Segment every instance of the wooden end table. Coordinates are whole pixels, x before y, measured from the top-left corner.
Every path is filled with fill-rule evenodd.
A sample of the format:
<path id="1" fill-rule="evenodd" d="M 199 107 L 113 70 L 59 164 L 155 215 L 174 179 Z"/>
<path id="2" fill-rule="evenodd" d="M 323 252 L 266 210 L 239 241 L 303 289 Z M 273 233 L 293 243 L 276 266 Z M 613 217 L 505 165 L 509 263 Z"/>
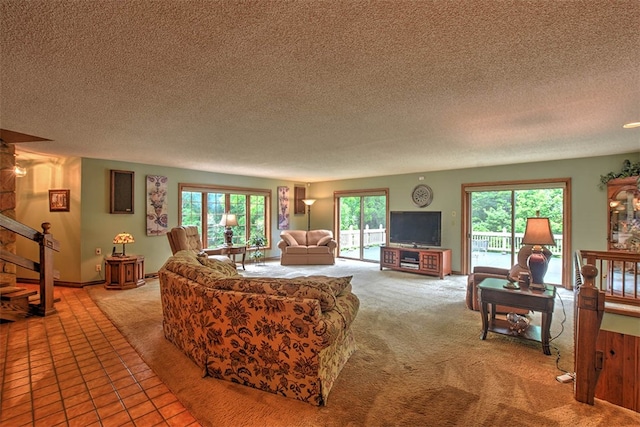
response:
<path id="1" fill-rule="evenodd" d="M 135 288 L 145 284 L 144 275 L 144 256 L 136 255 L 130 256 L 114 256 L 106 258 L 105 275 L 106 281 L 104 285 L 106 289 L 118 289 L 118 290 Z"/>
<path id="2" fill-rule="evenodd" d="M 549 346 L 550 336 L 550 329 L 554 308 L 556 288 L 547 284 L 545 291 L 537 291 L 529 289 L 508 289 L 503 286 L 508 282 L 504 279 L 486 278 L 478 286 L 478 295 L 482 320 L 482 330 L 481 339 L 486 340 L 487 331 L 541 342 L 544 354 L 551 355 Z M 541 326 L 529 325 L 525 331 L 519 334 L 511 330 L 507 321 L 503 319 L 496 319 L 496 305 L 503 305 L 531 310 L 542 313 Z"/>
<path id="3" fill-rule="evenodd" d="M 207 250 L 208 253 L 213 254 L 227 255 L 232 259 L 235 264 L 236 260 L 236 255 L 242 255 L 241 263 L 243 270 L 246 270 L 245 267 L 246 250 L 247 250 L 246 246 L 236 245 L 232 246 L 222 246 L 215 248 L 215 252 L 210 251 L 212 250 Z"/>

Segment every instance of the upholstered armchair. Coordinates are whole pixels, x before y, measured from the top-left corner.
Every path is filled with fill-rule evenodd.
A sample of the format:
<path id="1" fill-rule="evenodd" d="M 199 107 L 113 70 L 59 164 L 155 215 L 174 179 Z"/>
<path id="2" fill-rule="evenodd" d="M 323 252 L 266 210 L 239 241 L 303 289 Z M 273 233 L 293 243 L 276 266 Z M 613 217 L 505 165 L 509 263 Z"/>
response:
<path id="1" fill-rule="evenodd" d="M 189 250 L 195 252 L 196 254 L 205 253 L 207 254 L 208 258 L 235 264 L 227 255 L 221 255 L 219 249 L 207 249 L 203 248 L 201 241 L 200 233 L 197 226 L 179 226 L 171 229 L 167 234 L 167 235 L 172 252 L 175 255 L 178 251 L 185 250 Z"/>
<path id="2" fill-rule="evenodd" d="M 517 258 L 517 263 L 510 269 L 486 266 L 478 266 L 474 267 L 473 273 L 468 276 L 467 290 L 466 295 L 466 304 L 469 309 L 479 311 L 480 309 L 478 298 L 478 285 L 486 278 L 495 278 L 508 280 L 517 283 L 520 272 L 528 272 L 527 260 L 532 251 L 532 245 L 525 245 L 519 250 Z M 527 310 L 498 305 L 495 310 L 500 313 L 504 313 L 513 312 L 517 314 L 527 314 Z M 551 251 L 543 247 L 543 254 L 549 259 L 552 255 Z"/>

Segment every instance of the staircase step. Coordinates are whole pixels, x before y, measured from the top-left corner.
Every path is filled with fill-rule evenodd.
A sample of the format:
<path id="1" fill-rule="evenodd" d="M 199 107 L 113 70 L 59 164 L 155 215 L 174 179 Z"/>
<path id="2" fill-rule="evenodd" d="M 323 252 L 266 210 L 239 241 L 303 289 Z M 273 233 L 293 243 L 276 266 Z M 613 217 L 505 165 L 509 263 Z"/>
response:
<path id="1" fill-rule="evenodd" d="M 26 299 L 31 296 L 37 294 L 37 291 L 19 288 L 16 291 L 8 293 L 2 293 L 0 297 L 2 300 L 9 301 L 13 301 L 19 299 Z"/>
<path id="2" fill-rule="evenodd" d="M 14 292 L 25 289 L 23 288 L 22 288 L 14 286 L 4 286 L 0 287 L 0 295 L 1 295 Z"/>

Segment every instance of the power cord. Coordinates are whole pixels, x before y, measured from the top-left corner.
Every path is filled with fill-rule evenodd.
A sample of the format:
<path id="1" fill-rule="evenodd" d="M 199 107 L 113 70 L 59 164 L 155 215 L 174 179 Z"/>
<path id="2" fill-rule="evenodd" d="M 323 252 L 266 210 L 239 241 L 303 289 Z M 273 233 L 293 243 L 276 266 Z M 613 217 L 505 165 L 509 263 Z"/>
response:
<path id="1" fill-rule="evenodd" d="M 550 344 L 559 337 L 561 336 L 564 331 L 564 325 L 567 319 L 564 303 L 561 297 L 560 293 L 556 292 L 557 297 L 560 301 L 562 309 L 563 317 L 562 321 L 560 323 L 561 328 L 559 333 L 555 337 L 550 338 L 549 342 Z M 555 350 L 557 355 L 556 360 L 556 367 L 561 373 L 573 376 L 573 374 L 566 370 L 560 367 L 560 363 L 561 355 L 560 350 L 557 346 L 553 345 L 553 349 Z"/>

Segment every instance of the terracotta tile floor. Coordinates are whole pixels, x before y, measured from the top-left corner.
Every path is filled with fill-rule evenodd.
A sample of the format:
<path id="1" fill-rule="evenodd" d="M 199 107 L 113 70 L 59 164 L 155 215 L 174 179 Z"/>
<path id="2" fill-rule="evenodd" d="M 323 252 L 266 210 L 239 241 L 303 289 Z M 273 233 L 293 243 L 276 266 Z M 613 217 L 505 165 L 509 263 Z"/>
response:
<path id="1" fill-rule="evenodd" d="M 12 426 L 199 426 L 199 424 L 139 356 L 131 346 L 94 303 L 84 289 L 56 288 L 54 294 L 62 300 L 55 304 L 58 313 L 45 317 L 32 317 L 14 322 L 0 324 L 0 375 L 2 386 L 0 390 L 0 426 Z"/>

